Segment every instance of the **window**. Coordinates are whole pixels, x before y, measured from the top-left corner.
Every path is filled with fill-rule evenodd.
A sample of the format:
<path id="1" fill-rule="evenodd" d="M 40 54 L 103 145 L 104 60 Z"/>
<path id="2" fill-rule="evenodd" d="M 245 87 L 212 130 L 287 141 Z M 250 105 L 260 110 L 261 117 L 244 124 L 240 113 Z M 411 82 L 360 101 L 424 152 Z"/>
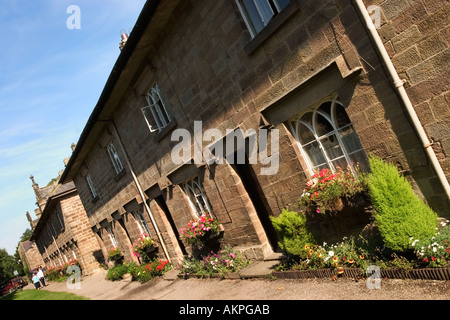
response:
<path id="1" fill-rule="evenodd" d="M 240 11 L 253 39 L 269 22 L 273 17 L 279 13 L 289 4 L 290 0 L 236 0 Z"/>
<path id="2" fill-rule="evenodd" d="M 88 184 L 90 190 L 93 197 L 93 198 L 97 198 L 98 195 L 96 191 L 90 175 L 91 174 L 87 174 L 86 176 L 86 180 Z"/>
<path id="3" fill-rule="evenodd" d="M 164 102 L 161 97 L 159 89 L 156 82 L 147 94 L 146 93 L 146 98 L 148 103 L 147 107 L 142 108 L 143 115 L 151 132 L 160 131 L 170 123 L 171 117 L 168 112 Z"/>
<path id="4" fill-rule="evenodd" d="M 140 233 L 144 233 L 151 237 L 151 235 L 149 227 L 146 220 L 145 219 L 141 210 L 142 209 L 137 209 L 131 212 L 136 221 L 140 230 Z"/>
<path id="5" fill-rule="evenodd" d="M 332 100 L 323 103 L 318 107 L 295 118 L 289 121 L 289 126 L 299 146 L 311 174 L 324 168 L 329 168 L 334 172 L 339 167 L 346 170 L 348 164 L 355 175 L 354 165 L 359 163 L 361 170 L 367 170 L 367 165 L 365 153 L 342 104 L 336 100 Z"/>
<path id="6" fill-rule="evenodd" d="M 110 238 L 111 242 L 114 247 L 115 248 L 119 246 L 118 242 L 112 229 L 112 226 L 110 225 L 106 227 L 107 232 Z"/>
<path id="7" fill-rule="evenodd" d="M 120 159 L 114 146 L 113 143 L 110 143 L 107 148 L 109 154 L 114 167 L 117 174 L 119 174 L 123 169 Z"/>
<path id="8" fill-rule="evenodd" d="M 194 213 L 197 218 L 204 214 L 209 213 L 212 211 L 207 199 L 206 195 L 203 190 L 200 182 L 198 176 L 181 185 L 188 198 L 188 200 Z"/>

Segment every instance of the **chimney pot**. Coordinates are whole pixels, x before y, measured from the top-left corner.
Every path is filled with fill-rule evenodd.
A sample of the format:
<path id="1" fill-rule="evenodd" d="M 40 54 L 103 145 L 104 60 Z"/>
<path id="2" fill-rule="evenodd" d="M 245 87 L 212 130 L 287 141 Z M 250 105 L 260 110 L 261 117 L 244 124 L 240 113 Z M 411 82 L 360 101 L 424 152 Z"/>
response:
<path id="1" fill-rule="evenodd" d="M 128 34 L 126 33 L 122 33 L 121 35 L 121 39 L 122 39 L 119 45 L 120 50 L 122 50 L 126 43 L 128 39 Z"/>

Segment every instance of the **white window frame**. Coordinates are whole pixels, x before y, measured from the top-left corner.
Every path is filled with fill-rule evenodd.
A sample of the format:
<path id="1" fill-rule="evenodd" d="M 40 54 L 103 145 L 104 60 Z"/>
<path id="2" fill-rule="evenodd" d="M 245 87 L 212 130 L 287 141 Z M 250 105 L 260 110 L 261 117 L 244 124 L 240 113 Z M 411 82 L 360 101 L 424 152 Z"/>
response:
<path id="1" fill-rule="evenodd" d="M 347 164 L 349 165 L 354 176 L 356 176 L 356 171 L 351 159 L 349 156 L 365 150 L 362 147 L 349 152 L 345 146 L 340 136 L 339 132 L 349 127 L 354 131 L 353 126 L 351 122 L 341 127 L 338 128 L 335 117 L 335 109 L 337 104 L 345 108 L 342 103 L 340 103 L 336 98 L 325 101 L 313 109 L 299 115 L 288 121 L 289 128 L 295 139 L 308 168 L 309 173 L 313 175 L 318 167 L 325 166 L 333 172 L 336 172 L 336 168 L 332 162 L 344 158 Z M 306 144 L 314 142 L 318 143 L 320 151 L 325 160 L 324 163 L 313 165 L 310 161 L 308 155 L 300 141 L 300 123 L 307 127 L 313 133 L 314 139 Z M 321 142 L 321 139 L 333 135 L 336 137 L 338 144 L 342 151 L 343 155 L 330 159 Z M 317 133 L 315 126 L 315 119 L 317 115 L 321 115 L 329 121 L 333 129 L 332 131 L 320 136 Z M 326 113 L 319 110 L 322 105 L 327 102 L 331 102 L 331 116 Z M 303 116 L 309 112 L 313 112 L 312 122 L 312 126 L 301 120 Z"/>
<path id="2" fill-rule="evenodd" d="M 143 233 L 147 234 L 148 237 L 152 237 L 149 226 L 148 226 L 147 222 L 144 217 L 143 213 L 141 209 L 136 209 L 131 212 L 136 221 L 141 234 Z"/>
<path id="3" fill-rule="evenodd" d="M 110 225 L 109 224 L 106 228 L 106 230 L 110 238 L 112 245 L 113 243 L 114 248 L 116 248 L 120 245 L 119 244 L 115 235 L 112 229 L 112 226 Z"/>
<path id="4" fill-rule="evenodd" d="M 208 200 L 201 184 L 198 177 L 195 177 L 182 184 L 182 188 L 186 195 L 195 217 L 198 218 L 202 215 L 208 213 L 212 215 L 212 211 Z M 201 193 L 195 193 L 196 186 Z"/>
<path id="5" fill-rule="evenodd" d="M 92 179 L 89 173 L 86 176 L 86 180 L 90 190 L 93 197 L 94 198 L 96 198 L 98 195 L 95 189 L 94 185 L 92 181 Z"/>
<path id="6" fill-rule="evenodd" d="M 245 0 L 235 0 L 237 4 L 239 10 L 249 31 L 252 38 L 253 38 L 263 29 L 264 29 L 272 18 L 283 10 L 279 4 L 278 0 L 251 0 L 255 6 L 260 19 L 258 22 L 262 23 L 263 27 L 261 30 L 256 30 L 256 27 L 249 14 L 243 1 Z M 265 2 L 270 9 L 271 13 L 271 17 L 265 17 L 265 14 L 263 13 L 262 6 L 261 2 Z"/>
<path id="7" fill-rule="evenodd" d="M 141 110 L 143 114 L 145 120 L 151 132 L 160 131 L 164 128 L 171 122 L 172 118 L 170 114 L 167 110 L 166 104 L 165 104 L 163 99 L 162 99 L 158 85 L 155 83 L 146 95 L 146 101 L 147 99 L 148 106 L 142 108 Z M 149 109 L 156 123 L 157 128 L 153 128 L 148 118 L 148 111 Z"/>
<path id="8" fill-rule="evenodd" d="M 110 142 L 107 147 L 108 152 L 111 160 L 115 169 L 116 173 L 118 174 L 123 171 L 123 166 L 118 155 L 114 145 L 112 142 Z"/>

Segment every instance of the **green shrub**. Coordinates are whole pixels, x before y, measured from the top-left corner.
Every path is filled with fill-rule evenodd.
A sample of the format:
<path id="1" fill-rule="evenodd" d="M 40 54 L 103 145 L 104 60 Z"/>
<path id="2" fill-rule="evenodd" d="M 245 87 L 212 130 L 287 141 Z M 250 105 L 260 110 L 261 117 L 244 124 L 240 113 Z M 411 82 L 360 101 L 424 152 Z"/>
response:
<path id="1" fill-rule="evenodd" d="M 121 264 L 123 265 L 118 265 L 108 269 L 107 275 L 107 279 L 113 281 L 121 280 L 126 273 L 128 273 L 128 266 L 125 264 Z"/>
<path id="2" fill-rule="evenodd" d="M 385 163 L 379 158 L 375 156 L 370 156 L 369 160 L 371 171 L 369 175 L 369 194 L 375 211 L 374 218 L 383 240 L 386 247 L 396 251 L 404 251 L 410 248 L 409 243 L 411 236 L 415 239 L 425 239 L 431 237 L 435 232 L 438 222 L 436 213 L 429 208 L 425 203 L 416 196 L 411 186 L 405 178 L 399 175 L 397 169 L 394 165 Z"/>
<path id="3" fill-rule="evenodd" d="M 284 209 L 278 217 L 271 217 L 272 223 L 277 233 L 279 240 L 279 246 L 290 255 L 297 256 L 304 259 L 307 255 L 307 248 L 316 242 L 312 234 L 306 227 L 306 215 Z"/>

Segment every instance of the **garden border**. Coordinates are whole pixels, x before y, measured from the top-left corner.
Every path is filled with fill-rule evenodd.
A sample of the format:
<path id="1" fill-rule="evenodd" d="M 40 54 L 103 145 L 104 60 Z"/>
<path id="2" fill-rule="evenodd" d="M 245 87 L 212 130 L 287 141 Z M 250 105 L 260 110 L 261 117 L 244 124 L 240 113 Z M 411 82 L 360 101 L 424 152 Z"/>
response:
<path id="1" fill-rule="evenodd" d="M 347 278 L 351 278 L 366 277 L 366 276 L 362 269 L 356 268 L 344 268 L 343 273 L 338 275 L 337 269 L 298 270 L 278 271 L 271 272 L 273 276 L 279 279 L 299 279 L 322 278 L 332 278 L 333 276 L 337 276 Z M 450 268 L 426 268 L 422 269 L 413 269 L 409 270 L 397 269 L 380 269 L 381 274 L 381 278 L 394 279 L 406 279 L 429 280 L 450 280 Z"/>

